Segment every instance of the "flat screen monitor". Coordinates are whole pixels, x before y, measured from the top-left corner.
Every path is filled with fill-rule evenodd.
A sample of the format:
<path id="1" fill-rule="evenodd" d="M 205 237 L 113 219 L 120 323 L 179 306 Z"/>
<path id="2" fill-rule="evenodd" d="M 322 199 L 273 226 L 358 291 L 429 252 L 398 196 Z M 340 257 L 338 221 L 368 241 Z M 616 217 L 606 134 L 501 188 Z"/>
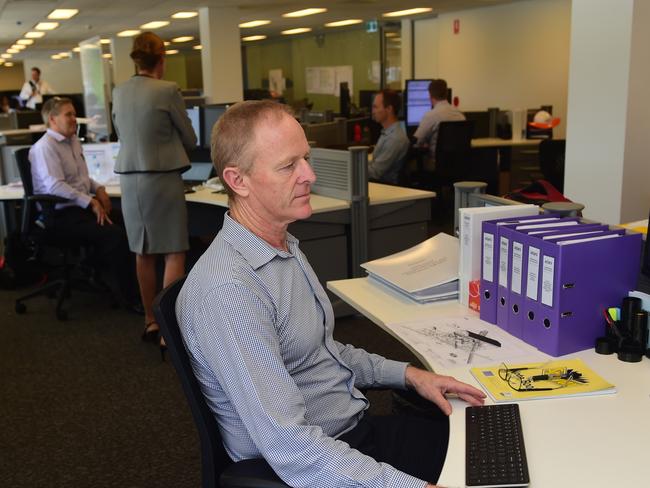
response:
<path id="1" fill-rule="evenodd" d="M 203 128 L 202 143 L 203 147 L 210 148 L 210 140 L 213 126 L 217 121 L 225 112 L 231 104 L 215 104 L 213 105 L 205 105 L 203 108 Z"/>
<path id="2" fill-rule="evenodd" d="M 44 123 L 41 113 L 37 111 L 17 111 L 16 113 L 17 129 L 27 129 L 33 125 L 43 125 Z"/>
<path id="3" fill-rule="evenodd" d="M 104 185 L 113 185 L 119 183 L 118 175 L 114 174 L 114 169 L 120 146 L 118 141 L 113 143 L 91 143 L 82 145 L 83 154 L 87 165 L 90 177 L 96 181 Z"/>
<path id="4" fill-rule="evenodd" d="M 417 127 L 425 113 L 431 110 L 431 100 L 429 94 L 428 88 L 432 80 L 430 79 L 419 79 L 417 80 L 406 80 L 405 99 L 405 118 L 407 127 Z"/>
<path id="5" fill-rule="evenodd" d="M 371 111 L 374 98 L 376 90 L 359 90 L 359 100 L 358 104 L 359 108 L 365 108 L 368 112 Z"/>
<path id="6" fill-rule="evenodd" d="M 74 106 L 75 107 L 76 117 L 85 117 L 85 106 L 84 101 L 83 94 L 79 93 L 72 93 L 70 94 L 46 94 L 42 96 L 44 103 L 51 98 L 56 97 L 63 98 L 67 98 L 71 99 Z"/>
<path id="7" fill-rule="evenodd" d="M 182 180 L 189 182 L 203 182 L 210 178 L 211 174 L 212 174 L 213 166 L 211 162 L 192 162 L 189 170 L 182 173 Z"/>
<path id="8" fill-rule="evenodd" d="M 201 145 L 201 108 L 197 106 L 186 109 L 187 113 L 192 125 L 192 127 L 197 138 L 197 145 Z"/>

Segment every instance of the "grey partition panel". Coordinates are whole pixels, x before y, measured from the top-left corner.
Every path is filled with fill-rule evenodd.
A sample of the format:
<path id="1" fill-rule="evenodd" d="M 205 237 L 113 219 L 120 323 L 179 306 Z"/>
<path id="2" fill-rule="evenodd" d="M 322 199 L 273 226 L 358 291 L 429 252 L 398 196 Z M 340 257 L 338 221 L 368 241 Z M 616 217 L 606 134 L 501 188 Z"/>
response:
<path id="1" fill-rule="evenodd" d="M 317 194 L 321 195 L 350 201 L 352 197 L 352 168 L 350 152 L 345 150 L 340 150 L 317 148 L 311 149 L 311 163 L 317 179 L 312 187 L 312 191 Z"/>
<path id="2" fill-rule="evenodd" d="M 13 145 L 11 146 L 2 146 L 1 150 L 2 166 L 2 179 L 1 184 L 7 184 L 21 181 L 20 176 L 15 158 L 15 151 L 24 147 L 29 147 L 29 145 Z"/>

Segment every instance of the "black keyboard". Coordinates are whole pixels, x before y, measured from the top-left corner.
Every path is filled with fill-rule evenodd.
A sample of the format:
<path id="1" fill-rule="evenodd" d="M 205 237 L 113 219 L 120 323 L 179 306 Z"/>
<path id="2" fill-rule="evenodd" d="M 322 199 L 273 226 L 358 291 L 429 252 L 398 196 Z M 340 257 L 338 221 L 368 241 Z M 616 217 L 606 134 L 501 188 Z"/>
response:
<path id="1" fill-rule="evenodd" d="M 519 487 L 528 486 L 530 482 L 518 404 L 499 404 L 476 407 L 466 407 L 466 485 L 474 487 Z"/>

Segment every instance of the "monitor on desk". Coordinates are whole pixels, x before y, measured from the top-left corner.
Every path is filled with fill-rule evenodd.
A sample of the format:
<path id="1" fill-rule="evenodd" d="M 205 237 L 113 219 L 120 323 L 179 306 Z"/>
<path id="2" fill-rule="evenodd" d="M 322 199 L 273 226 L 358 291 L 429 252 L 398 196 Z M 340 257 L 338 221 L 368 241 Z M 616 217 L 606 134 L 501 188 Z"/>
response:
<path id="1" fill-rule="evenodd" d="M 428 89 L 432 79 L 415 79 L 411 80 L 406 80 L 404 100 L 406 127 L 417 127 L 425 113 L 432 109 L 431 101 Z"/>
<path id="2" fill-rule="evenodd" d="M 192 162 L 189 170 L 182 173 L 182 179 L 187 182 L 204 182 L 210 178 L 213 173 L 214 165 L 210 162 Z"/>
<path id="3" fill-rule="evenodd" d="M 205 105 L 202 109 L 203 113 L 202 118 L 202 126 L 203 130 L 202 139 L 202 143 L 203 147 L 210 148 L 210 140 L 213 126 L 232 104 L 213 104 L 211 105 Z"/>
<path id="4" fill-rule="evenodd" d="M 197 138 L 197 145 L 201 144 L 202 137 L 201 128 L 201 107 L 195 106 L 186 109 L 187 114 L 191 122 L 192 127 Z"/>
<path id="5" fill-rule="evenodd" d="M 485 138 L 490 137 L 490 113 L 487 111 L 468 111 L 463 113 L 466 119 L 466 120 L 474 122 L 473 138 Z"/>
<path id="6" fill-rule="evenodd" d="M 83 154 L 87 165 L 90 177 L 96 181 L 104 185 L 114 185 L 119 183 L 118 175 L 114 173 L 115 164 L 120 146 L 118 141 L 113 143 L 91 143 L 82 145 Z"/>

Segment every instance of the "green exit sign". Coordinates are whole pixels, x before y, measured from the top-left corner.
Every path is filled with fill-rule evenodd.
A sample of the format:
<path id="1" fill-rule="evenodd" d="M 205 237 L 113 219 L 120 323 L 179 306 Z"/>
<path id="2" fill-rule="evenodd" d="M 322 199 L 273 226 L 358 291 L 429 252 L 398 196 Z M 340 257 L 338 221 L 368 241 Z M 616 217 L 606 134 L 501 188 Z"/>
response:
<path id="1" fill-rule="evenodd" d="M 377 32 L 378 30 L 378 24 L 377 20 L 371 20 L 366 22 L 366 30 L 368 33 Z"/>

